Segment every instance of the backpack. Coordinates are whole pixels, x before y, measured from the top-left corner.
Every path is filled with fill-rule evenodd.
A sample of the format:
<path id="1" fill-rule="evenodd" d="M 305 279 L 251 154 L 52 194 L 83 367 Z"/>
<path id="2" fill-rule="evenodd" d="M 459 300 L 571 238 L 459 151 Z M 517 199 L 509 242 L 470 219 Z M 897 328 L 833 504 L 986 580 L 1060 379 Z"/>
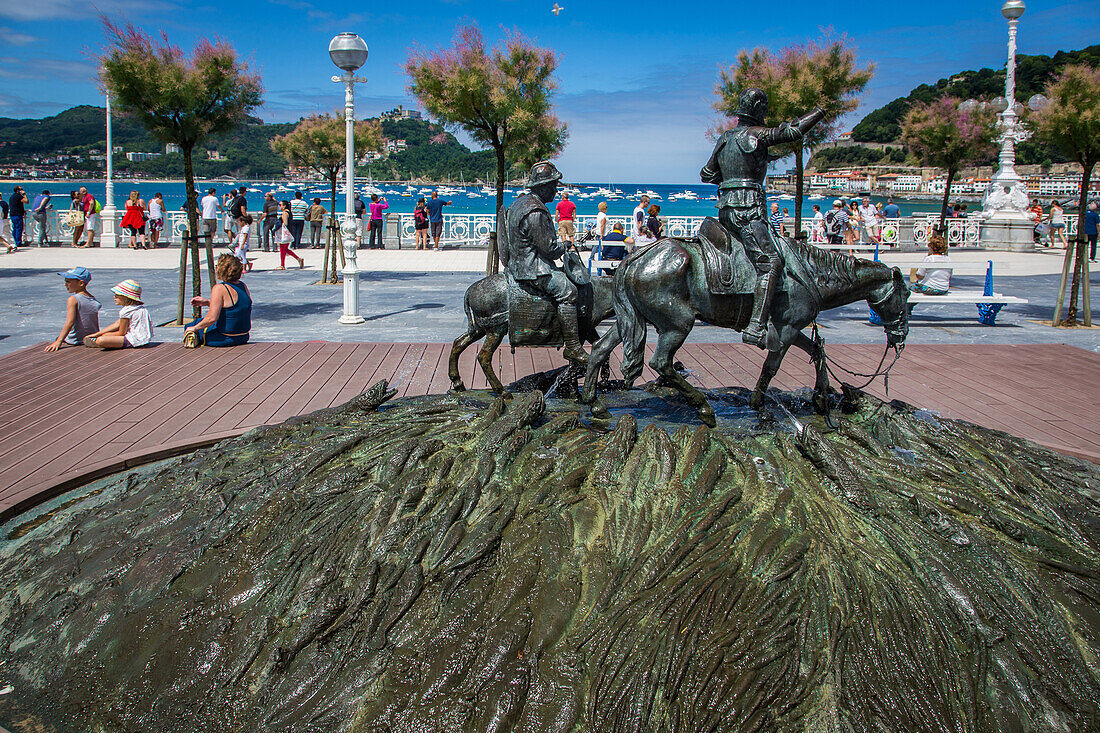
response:
<path id="1" fill-rule="evenodd" d="M 825 219 L 824 230 L 827 235 L 835 236 L 841 234 L 841 225 L 835 209 L 825 214 Z"/>
<path id="2" fill-rule="evenodd" d="M 93 199 L 93 203 L 92 212 L 94 214 L 99 214 L 102 210 L 102 204 L 97 199 Z"/>

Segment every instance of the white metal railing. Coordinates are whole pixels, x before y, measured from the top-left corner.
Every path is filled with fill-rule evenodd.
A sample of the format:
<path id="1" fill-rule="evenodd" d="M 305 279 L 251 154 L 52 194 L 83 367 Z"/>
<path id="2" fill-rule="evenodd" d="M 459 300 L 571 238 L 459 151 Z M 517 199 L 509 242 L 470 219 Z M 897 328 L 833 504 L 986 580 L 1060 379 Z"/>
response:
<path id="1" fill-rule="evenodd" d="M 485 246 L 496 224 L 493 214 L 447 214 L 444 219 L 442 240 L 450 244 Z M 911 222 L 913 242 L 919 247 L 925 246 L 938 220 L 938 214 L 919 213 L 909 217 L 879 220 L 882 244 L 895 245 L 901 243 L 903 226 Z M 981 214 L 973 214 L 965 218 L 950 218 L 945 220 L 948 243 L 954 247 L 980 247 Z M 694 237 L 704 217 L 698 216 L 664 216 L 666 237 Z M 165 225 L 160 238 L 163 244 L 179 245 L 187 228 L 187 217 L 182 211 L 166 212 Z M 63 243 L 71 241 L 73 229 L 67 222 L 68 209 L 50 211 L 47 216 L 49 241 Z M 399 228 L 402 246 L 415 240 L 414 220 L 411 213 L 401 213 Z M 823 233 L 815 229 L 812 218 L 804 216 L 801 227 L 811 242 L 824 242 Z M 33 216 L 27 216 L 24 241 L 32 245 L 38 241 L 39 225 Z M 596 216 L 580 214 L 575 221 L 578 233 L 596 225 Z M 262 216 L 257 216 L 251 231 L 253 249 L 262 241 Z M 1066 235 L 1068 240 L 1076 236 L 1077 216 L 1066 216 Z M 115 217 L 120 246 L 124 246 L 127 238 L 120 225 L 123 212 L 119 211 Z M 629 233 L 629 216 L 609 217 L 609 227 L 619 221 Z M 871 237 L 860 227 L 858 241 L 866 243 Z M 793 228 L 793 218 L 787 218 L 786 223 L 788 230 Z M 215 240 L 221 242 L 221 236 L 216 235 Z"/>

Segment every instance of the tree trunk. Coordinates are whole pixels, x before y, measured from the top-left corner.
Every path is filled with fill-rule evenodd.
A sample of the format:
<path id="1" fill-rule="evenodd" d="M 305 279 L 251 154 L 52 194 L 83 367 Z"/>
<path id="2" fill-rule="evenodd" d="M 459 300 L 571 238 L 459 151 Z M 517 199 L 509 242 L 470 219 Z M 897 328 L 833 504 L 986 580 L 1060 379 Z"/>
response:
<path id="1" fill-rule="evenodd" d="M 193 143 L 189 145 L 181 144 L 181 151 L 184 157 L 185 177 L 185 183 L 187 190 L 187 204 L 188 228 L 191 238 L 192 276 L 194 297 L 201 297 L 201 274 L 199 262 L 198 231 L 198 215 L 192 155 Z M 193 305 L 193 319 L 201 318 L 201 308 Z M 179 310 L 182 314 L 185 285 L 181 289 Z M 181 272 L 181 283 L 185 282 L 185 274 Z M 189 243 L 185 241 L 181 246 L 186 247 Z"/>
<path id="2" fill-rule="evenodd" d="M 1069 304 L 1064 325 L 1071 326 L 1077 325 L 1078 293 L 1081 287 L 1089 287 L 1087 280 L 1082 283 L 1082 277 L 1086 267 L 1084 260 L 1086 259 L 1086 239 L 1084 233 L 1084 223 L 1092 168 L 1094 164 L 1086 161 L 1082 163 L 1083 171 L 1079 201 L 1077 233 L 1070 245 L 1074 248 L 1074 262 Z M 1091 323 L 1091 313 L 1085 318 Z"/>
<path id="3" fill-rule="evenodd" d="M 506 163 L 503 145 L 499 144 L 494 146 L 497 164 L 496 199 L 496 212 L 498 216 L 504 204 L 504 181 L 506 173 Z M 496 238 L 491 238 L 487 258 L 486 275 L 496 274 L 500 269 L 498 246 Z"/>
<path id="4" fill-rule="evenodd" d="M 948 170 L 944 194 L 942 202 L 938 229 L 937 233 L 946 238 L 946 233 L 945 222 L 951 188 L 956 171 L 950 168 Z"/>
<path id="5" fill-rule="evenodd" d="M 802 231 L 801 227 L 802 219 L 802 202 L 804 182 L 804 167 L 803 156 L 804 152 L 800 143 L 796 148 L 795 154 L 796 172 L 796 185 L 794 206 L 795 218 L 793 238 L 798 239 Z"/>

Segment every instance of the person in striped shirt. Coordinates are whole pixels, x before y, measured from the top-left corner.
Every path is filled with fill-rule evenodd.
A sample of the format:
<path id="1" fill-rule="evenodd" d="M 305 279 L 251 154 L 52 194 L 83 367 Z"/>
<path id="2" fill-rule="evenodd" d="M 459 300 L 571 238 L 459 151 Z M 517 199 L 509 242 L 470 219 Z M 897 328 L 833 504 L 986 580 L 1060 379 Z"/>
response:
<path id="1" fill-rule="evenodd" d="M 779 208 L 778 204 L 773 202 L 771 205 L 770 214 L 770 223 L 775 233 L 780 236 L 783 236 L 784 232 L 784 217 Z"/>
<path id="2" fill-rule="evenodd" d="M 290 224 L 289 228 L 293 237 L 293 247 L 296 249 L 300 248 L 303 232 L 308 210 L 308 204 L 303 198 L 303 194 L 300 190 L 295 192 L 295 199 L 290 202 Z"/>

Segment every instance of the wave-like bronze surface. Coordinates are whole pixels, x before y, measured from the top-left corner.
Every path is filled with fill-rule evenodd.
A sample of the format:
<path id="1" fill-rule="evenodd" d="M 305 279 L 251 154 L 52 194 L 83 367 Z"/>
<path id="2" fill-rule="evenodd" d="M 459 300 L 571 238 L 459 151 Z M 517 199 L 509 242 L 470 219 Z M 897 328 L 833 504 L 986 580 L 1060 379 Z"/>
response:
<path id="1" fill-rule="evenodd" d="M 645 425 L 624 414 L 610 432 L 590 428 L 570 412 L 548 409 L 537 391 L 504 403 L 476 395 L 407 399 L 376 409 L 386 396 L 384 385 L 368 398 L 231 440 L 142 474 L 127 475 L 42 519 L 10 524 L 0 546 L 0 689 L 0 723 L 14 731 L 539 731 L 1088 731 L 1100 726 L 1100 469 L 1008 436 L 867 398 L 834 434 L 808 428 L 802 434 Z"/>

